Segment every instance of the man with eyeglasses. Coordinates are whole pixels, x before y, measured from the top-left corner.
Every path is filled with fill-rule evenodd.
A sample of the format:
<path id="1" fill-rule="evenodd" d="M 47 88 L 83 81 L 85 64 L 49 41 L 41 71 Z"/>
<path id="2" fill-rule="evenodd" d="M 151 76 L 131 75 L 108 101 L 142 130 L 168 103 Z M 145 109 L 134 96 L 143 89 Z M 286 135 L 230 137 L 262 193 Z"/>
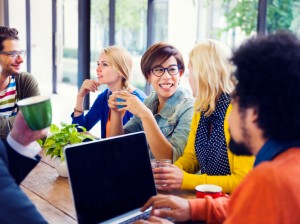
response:
<path id="1" fill-rule="evenodd" d="M 15 117 L 18 111 L 17 102 L 19 100 L 33 96 L 39 95 L 40 93 L 36 79 L 30 74 L 25 72 L 21 72 L 21 65 L 24 61 L 26 55 L 26 51 L 21 50 L 19 41 L 18 32 L 15 28 L 12 28 L 0 26 L 0 64 L 2 68 L 2 72 L 0 74 L 0 138 L 5 139 L 7 135 L 12 127 Z"/>

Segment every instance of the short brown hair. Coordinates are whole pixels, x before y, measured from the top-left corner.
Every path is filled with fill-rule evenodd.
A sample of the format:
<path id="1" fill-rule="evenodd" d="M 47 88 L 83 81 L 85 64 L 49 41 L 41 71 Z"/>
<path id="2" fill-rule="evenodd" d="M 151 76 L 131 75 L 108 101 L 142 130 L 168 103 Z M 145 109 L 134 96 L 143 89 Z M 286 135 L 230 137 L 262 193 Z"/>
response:
<path id="1" fill-rule="evenodd" d="M 176 57 L 177 64 L 184 73 L 185 68 L 183 58 L 181 53 L 173 46 L 164 42 L 159 42 L 149 47 L 142 57 L 141 62 L 141 69 L 143 74 L 146 79 L 147 80 L 148 80 L 148 76 L 151 71 L 153 64 L 159 60 L 159 64 L 161 64 L 171 57 L 172 56 Z"/>
<path id="2" fill-rule="evenodd" d="M 0 51 L 3 50 L 4 46 L 3 47 L 3 42 L 6 40 L 19 40 L 18 33 L 17 29 L 3 26 L 0 26 Z"/>

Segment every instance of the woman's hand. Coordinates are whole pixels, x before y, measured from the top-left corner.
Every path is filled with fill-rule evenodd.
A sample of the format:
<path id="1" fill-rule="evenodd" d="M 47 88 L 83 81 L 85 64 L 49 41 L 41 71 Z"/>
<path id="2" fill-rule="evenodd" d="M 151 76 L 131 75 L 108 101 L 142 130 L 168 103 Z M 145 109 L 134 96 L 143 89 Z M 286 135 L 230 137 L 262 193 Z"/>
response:
<path id="1" fill-rule="evenodd" d="M 181 189 L 181 187 L 183 179 L 183 172 L 181 169 L 174 165 L 172 165 L 168 167 L 164 167 L 154 168 L 153 171 L 155 182 L 155 184 L 159 186 L 157 189 L 163 191 L 168 191 Z"/>
<path id="2" fill-rule="evenodd" d="M 118 105 L 116 92 L 111 92 L 113 93 L 109 96 L 108 101 L 108 105 L 111 110 L 115 112 L 120 113 L 118 110 Z"/>
<path id="3" fill-rule="evenodd" d="M 95 92 L 99 89 L 98 88 L 100 85 L 97 81 L 88 79 L 86 79 L 83 83 L 78 93 L 79 98 L 80 97 L 83 97 L 89 93 L 90 92 Z"/>
<path id="4" fill-rule="evenodd" d="M 110 97 L 109 101 L 109 105 L 111 109 L 115 109 L 117 107 L 117 110 L 121 112 L 121 111 L 125 111 L 127 110 L 136 116 L 142 119 L 142 117 L 149 113 L 149 112 L 152 114 L 149 109 L 145 106 L 145 104 L 134 95 L 127 91 L 117 91 L 112 93 L 113 97 Z M 123 102 L 118 102 L 117 99 L 118 98 L 125 101 Z M 119 105 L 119 106 L 123 106 L 122 108 L 118 108 L 117 106 Z"/>

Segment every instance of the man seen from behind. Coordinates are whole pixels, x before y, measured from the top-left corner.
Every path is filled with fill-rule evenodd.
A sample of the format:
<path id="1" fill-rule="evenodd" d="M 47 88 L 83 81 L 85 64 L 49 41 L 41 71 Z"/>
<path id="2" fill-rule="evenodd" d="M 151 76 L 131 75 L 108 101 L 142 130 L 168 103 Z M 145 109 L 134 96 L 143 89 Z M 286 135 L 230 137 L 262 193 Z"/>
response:
<path id="1" fill-rule="evenodd" d="M 241 46 L 234 54 L 232 61 L 236 65 L 236 70 L 233 76 L 236 82 L 236 87 L 232 97 L 233 109 L 229 119 L 230 130 L 232 138 L 229 147 L 236 155 L 256 155 L 254 167 L 228 199 L 224 197 L 213 199 L 208 195 L 203 199 L 192 199 L 188 200 L 174 196 L 162 195 L 154 196 L 144 205 L 143 209 L 153 205 L 152 215 L 147 222 L 156 222 L 169 223 L 169 221 L 157 217 L 171 217 L 179 221 L 196 220 L 204 220 L 208 223 L 290 223 L 300 223 L 300 217 L 300 183 L 299 178 L 300 172 L 300 41 L 296 36 L 290 33 L 281 31 L 266 37 L 253 37 Z M 170 209 L 159 209 L 169 207 Z"/>

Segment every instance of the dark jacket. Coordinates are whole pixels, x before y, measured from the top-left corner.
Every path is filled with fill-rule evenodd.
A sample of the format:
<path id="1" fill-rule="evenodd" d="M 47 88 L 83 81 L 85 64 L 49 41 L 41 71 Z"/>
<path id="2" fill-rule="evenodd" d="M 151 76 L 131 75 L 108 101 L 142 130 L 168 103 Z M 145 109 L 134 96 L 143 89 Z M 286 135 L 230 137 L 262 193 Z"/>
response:
<path id="1" fill-rule="evenodd" d="M 35 160 L 25 157 L 21 155 L 15 151 L 5 142 L 5 146 L 1 140 L 0 141 L 0 206 L 0 224 L 17 223 L 47 223 L 32 203 L 19 187 L 18 185 L 37 164 L 41 158 L 37 155 Z"/>

